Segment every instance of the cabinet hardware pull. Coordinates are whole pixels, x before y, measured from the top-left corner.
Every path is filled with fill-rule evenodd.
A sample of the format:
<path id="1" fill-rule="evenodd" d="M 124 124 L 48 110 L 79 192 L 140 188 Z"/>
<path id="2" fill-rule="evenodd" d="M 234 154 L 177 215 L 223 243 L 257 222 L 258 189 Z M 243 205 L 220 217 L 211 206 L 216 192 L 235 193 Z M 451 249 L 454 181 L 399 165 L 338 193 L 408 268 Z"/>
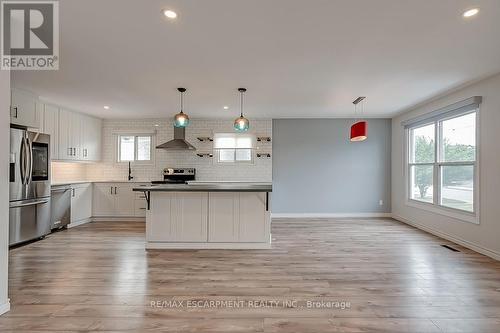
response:
<path id="1" fill-rule="evenodd" d="M 112 196 L 113 192 L 113 187 L 110 187 L 110 193 Z"/>
<path id="2" fill-rule="evenodd" d="M 15 112 L 14 118 L 16 118 L 17 120 L 18 116 L 18 108 L 17 107 L 13 107 L 13 108 Z"/>
<path id="3" fill-rule="evenodd" d="M 117 187 L 115 187 L 115 196 L 117 193 Z"/>

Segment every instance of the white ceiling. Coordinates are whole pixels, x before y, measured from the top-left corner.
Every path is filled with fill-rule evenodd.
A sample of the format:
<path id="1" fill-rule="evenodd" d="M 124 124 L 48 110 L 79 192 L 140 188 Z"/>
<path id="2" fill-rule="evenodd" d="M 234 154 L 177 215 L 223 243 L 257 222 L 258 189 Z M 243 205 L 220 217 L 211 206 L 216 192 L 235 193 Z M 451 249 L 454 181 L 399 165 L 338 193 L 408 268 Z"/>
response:
<path id="1" fill-rule="evenodd" d="M 367 96 L 365 112 L 367 116 L 390 116 L 453 88 L 500 71 L 500 0 L 493 0 L 202 0 L 60 0 L 61 63 L 59 71 L 19 71 L 13 75 L 13 85 L 34 91 L 47 100 L 105 118 L 168 117 L 178 112 L 177 86 L 187 87 L 186 112 L 192 117 L 236 117 L 238 113 L 238 86 L 248 87 L 245 112 L 249 118 L 318 117 L 335 117 L 352 116 L 352 100 L 361 95 Z M 481 13 L 472 20 L 464 20 L 460 13 L 472 6 L 480 6 Z M 168 7 L 180 14 L 176 21 L 167 21 L 160 10 Z M 111 110 L 103 110 L 103 105 L 111 105 Z M 230 105 L 230 110 L 223 110 L 223 105 Z"/>

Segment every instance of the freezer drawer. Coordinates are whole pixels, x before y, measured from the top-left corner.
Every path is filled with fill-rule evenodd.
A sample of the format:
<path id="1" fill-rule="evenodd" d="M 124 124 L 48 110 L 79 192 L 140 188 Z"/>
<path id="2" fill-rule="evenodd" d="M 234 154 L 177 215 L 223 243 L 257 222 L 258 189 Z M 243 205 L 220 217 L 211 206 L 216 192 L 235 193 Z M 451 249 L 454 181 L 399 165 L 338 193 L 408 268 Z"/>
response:
<path id="1" fill-rule="evenodd" d="M 47 235 L 50 231 L 51 220 L 50 197 L 43 198 L 10 202 L 9 212 L 10 216 L 9 221 L 10 226 L 9 231 L 9 245 L 13 245 L 41 237 Z"/>

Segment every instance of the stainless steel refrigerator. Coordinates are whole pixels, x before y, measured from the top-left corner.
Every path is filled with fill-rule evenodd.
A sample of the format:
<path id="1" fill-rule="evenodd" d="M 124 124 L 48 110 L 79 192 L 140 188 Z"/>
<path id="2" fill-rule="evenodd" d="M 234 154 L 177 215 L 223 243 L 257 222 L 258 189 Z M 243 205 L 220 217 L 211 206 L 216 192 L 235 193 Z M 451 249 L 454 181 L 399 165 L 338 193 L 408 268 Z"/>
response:
<path id="1" fill-rule="evenodd" d="M 13 245 L 42 237 L 50 232 L 51 218 L 51 210 L 50 197 L 51 193 L 50 162 L 50 136 L 22 129 L 10 128 L 10 173 L 9 234 L 9 244 Z"/>

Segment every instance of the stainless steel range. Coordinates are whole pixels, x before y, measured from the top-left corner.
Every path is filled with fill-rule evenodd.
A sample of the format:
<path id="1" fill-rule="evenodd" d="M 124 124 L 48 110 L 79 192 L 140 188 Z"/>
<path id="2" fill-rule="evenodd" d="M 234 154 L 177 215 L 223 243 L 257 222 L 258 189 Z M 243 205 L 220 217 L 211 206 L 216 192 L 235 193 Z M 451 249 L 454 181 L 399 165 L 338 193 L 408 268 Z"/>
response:
<path id="1" fill-rule="evenodd" d="M 195 168 L 165 168 L 163 171 L 163 180 L 156 181 L 152 181 L 151 184 L 181 184 L 186 183 L 189 181 L 194 181 L 196 172 Z"/>

